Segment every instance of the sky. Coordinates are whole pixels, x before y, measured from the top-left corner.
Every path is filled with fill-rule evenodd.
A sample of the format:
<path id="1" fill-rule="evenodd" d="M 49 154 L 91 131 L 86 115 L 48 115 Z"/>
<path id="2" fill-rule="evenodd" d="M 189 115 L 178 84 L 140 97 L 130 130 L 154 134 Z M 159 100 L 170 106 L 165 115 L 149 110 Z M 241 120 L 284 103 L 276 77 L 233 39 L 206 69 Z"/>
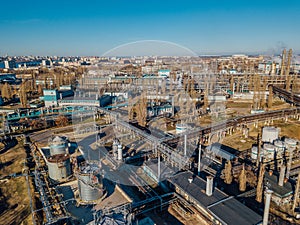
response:
<path id="1" fill-rule="evenodd" d="M 300 12 L 300 0 L 294 0 L 285 1 L 279 0 L 194 0 L 150 0 L 146 1 L 138 0 L 87 0 L 83 1 L 75 0 L 53 0 L 49 1 L 31 0 L 24 1 L 18 0 L 10 1 L 1 1 L 0 26 L 0 56 L 7 55 L 40 55 L 81 56 L 102 55 L 121 45 L 128 47 L 127 43 L 138 42 L 145 40 L 156 40 L 165 43 L 170 42 L 170 50 L 175 46 L 183 46 L 198 54 L 257 53 L 275 54 L 280 52 L 283 47 L 290 48 L 299 52 L 300 48 Z M 143 49 L 139 49 L 141 53 L 147 54 L 152 47 L 148 45 Z"/>

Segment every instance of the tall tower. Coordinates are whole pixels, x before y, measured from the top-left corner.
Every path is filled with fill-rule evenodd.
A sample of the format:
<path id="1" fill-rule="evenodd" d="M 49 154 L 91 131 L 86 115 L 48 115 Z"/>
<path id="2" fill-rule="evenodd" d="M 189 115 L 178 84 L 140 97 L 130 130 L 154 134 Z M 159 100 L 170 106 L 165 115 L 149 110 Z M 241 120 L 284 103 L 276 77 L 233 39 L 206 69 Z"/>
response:
<path id="1" fill-rule="evenodd" d="M 292 52 L 293 54 L 292 49 L 289 49 L 287 63 L 285 70 L 285 75 L 288 76 L 290 72 L 290 67 L 292 56 Z"/>
<path id="2" fill-rule="evenodd" d="M 280 75 L 284 75 L 285 68 L 286 54 L 286 49 L 284 49 L 282 54 L 281 69 Z"/>

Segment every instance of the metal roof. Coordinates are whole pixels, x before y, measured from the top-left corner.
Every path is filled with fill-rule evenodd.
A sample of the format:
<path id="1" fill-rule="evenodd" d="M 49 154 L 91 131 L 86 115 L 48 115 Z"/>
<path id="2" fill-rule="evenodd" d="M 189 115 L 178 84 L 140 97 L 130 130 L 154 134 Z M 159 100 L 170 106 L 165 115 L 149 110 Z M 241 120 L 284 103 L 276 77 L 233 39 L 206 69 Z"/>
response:
<path id="1" fill-rule="evenodd" d="M 274 191 L 274 195 L 276 195 L 282 198 L 288 196 L 293 193 L 293 187 L 291 183 L 289 182 L 284 183 L 283 186 L 279 186 L 278 183 L 279 176 L 274 175 L 276 174 L 271 175 L 267 172 L 265 172 L 265 176 L 264 181 L 265 186 L 266 186 L 273 191 Z"/>
<path id="2" fill-rule="evenodd" d="M 187 171 L 186 172 L 180 173 L 169 179 L 173 184 L 179 187 L 193 198 L 201 205 L 205 207 L 206 207 L 212 204 L 228 197 L 228 195 L 218 189 L 214 189 L 212 196 L 207 196 L 206 193 L 206 181 L 203 179 L 197 176 L 195 178 L 193 172 Z M 189 183 L 188 179 L 191 177 L 194 177 L 193 181 L 192 183 Z"/>
<path id="3" fill-rule="evenodd" d="M 212 196 L 206 196 L 206 181 L 200 177 L 196 176 L 190 171 L 186 171 L 178 174 L 173 177 L 169 179 L 170 182 L 181 189 L 191 197 L 201 206 L 205 208 L 212 215 L 223 224 L 238 225 L 242 224 L 245 225 L 254 225 L 258 224 L 262 221 L 262 217 L 246 206 L 244 205 L 232 196 L 230 197 L 219 189 L 215 188 L 214 189 Z M 188 178 L 194 177 L 192 183 L 189 183 Z"/>
<path id="4" fill-rule="evenodd" d="M 207 147 L 206 146 L 206 150 L 212 152 L 221 157 L 227 160 L 231 160 L 236 157 L 237 153 L 238 155 L 238 150 L 234 149 L 230 147 L 217 142 L 212 144 Z"/>
<path id="5" fill-rule="evenodd" d="M 208 207 L 208 210 L 224 224 L 233 225 L 254 225 L 258 224 L 262 221 L 262 217 L 243 204 L 237 200 L 233 198 L 229 198 L 224 201 L 222 201 L 218 203 Z"/>

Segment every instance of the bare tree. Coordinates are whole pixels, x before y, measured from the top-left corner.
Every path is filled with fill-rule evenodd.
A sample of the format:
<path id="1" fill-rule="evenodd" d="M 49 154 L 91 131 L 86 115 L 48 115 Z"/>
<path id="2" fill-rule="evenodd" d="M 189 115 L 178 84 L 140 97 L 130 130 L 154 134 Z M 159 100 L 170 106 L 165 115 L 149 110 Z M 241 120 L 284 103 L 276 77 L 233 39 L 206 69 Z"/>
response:
<path id="1" fill-rule="evenodd" d="M 227 184 L 231 184 L 233 179 L 232 172 L 232 165 L 230 160 L 228 160 L 225 165 L 224 172 L 225 178 L 224 182 Z"/>
<path id="2" fill-rule="evenodd" d="M 142 96 L 142 98 L 135 107 L 137 115 L 137 120 L 139 124 L 139 125 L 144 127 L 146 125 L 147 113 L 147 100 L 145 96 Z"/>
<path id="3" fill-rule="evenodd" d="M 6 101 L 9 101 L 12 97 L 12 90 L 11 86 L 7 83 L 6 83 L 2 86 L 1 93 L 2 98 L 6 99 Z"/>
<path id="4" fill-rule="evenodd" d="M 62 115 L 60 115 L 60 117 L 59 115 L 55 121 L 55 124 L 60 127 L 62 127 L 68 125 L 68 118 Z"/>
<path id="5" fill-rule="evenodd" d="M 245 191 L 246 189 L 247 184 L 247 180 L 246 173 L 244 165 L 243 166 L 241 172 L 239 176 L 239 190 L 241 191 Z"/>
<path id="6" fill-rule="evenodd" d="M 19 96 L 20 94 L 20 101 L 23 107 L 26 107 L 27 105 L 27 93 L 25 84 L 24 82 L 21 86 L 19 92 L 20 92 Z"/>
<path id="7" fill-rule="evenodd" d="M 261 163 L 260 169 L 258 177 L 257 189 L 256 190 L 256 201 L 258 202 L 262 202 L 263 185 L 264 174 L 265 172 L 265 167 L 263 163 Z"/>

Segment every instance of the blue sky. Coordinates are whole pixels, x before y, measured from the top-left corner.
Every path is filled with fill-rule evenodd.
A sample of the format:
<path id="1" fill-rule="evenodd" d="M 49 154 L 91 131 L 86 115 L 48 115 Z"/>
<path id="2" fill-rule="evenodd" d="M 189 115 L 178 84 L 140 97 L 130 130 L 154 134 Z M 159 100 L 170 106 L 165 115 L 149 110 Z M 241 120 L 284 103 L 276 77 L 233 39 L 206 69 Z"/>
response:
<path id="1" fill-rule="evenodd" d="M 92 0 L 81 1 L 75 0 L 71 1 L 65 0 L 40 1 L 30 0 L 24 1 L 1 1 L 0 26 L 0 55 L 100 55 L 119 45 L 140 40 L 156 40 L 169 41 L 186 47 L 199 54 L 240 53 L 259 52 L 276 53 L 283 47 L 292 48 L 296 51 L 300 51 L 300 12 L 300 1 L 296 0 L 283 1 L 277 0 L 219 0 L 193 1 L 161 0 L 143 1 L 129 0 L 125 1 L 119 0 L 112 1 Z"/>

